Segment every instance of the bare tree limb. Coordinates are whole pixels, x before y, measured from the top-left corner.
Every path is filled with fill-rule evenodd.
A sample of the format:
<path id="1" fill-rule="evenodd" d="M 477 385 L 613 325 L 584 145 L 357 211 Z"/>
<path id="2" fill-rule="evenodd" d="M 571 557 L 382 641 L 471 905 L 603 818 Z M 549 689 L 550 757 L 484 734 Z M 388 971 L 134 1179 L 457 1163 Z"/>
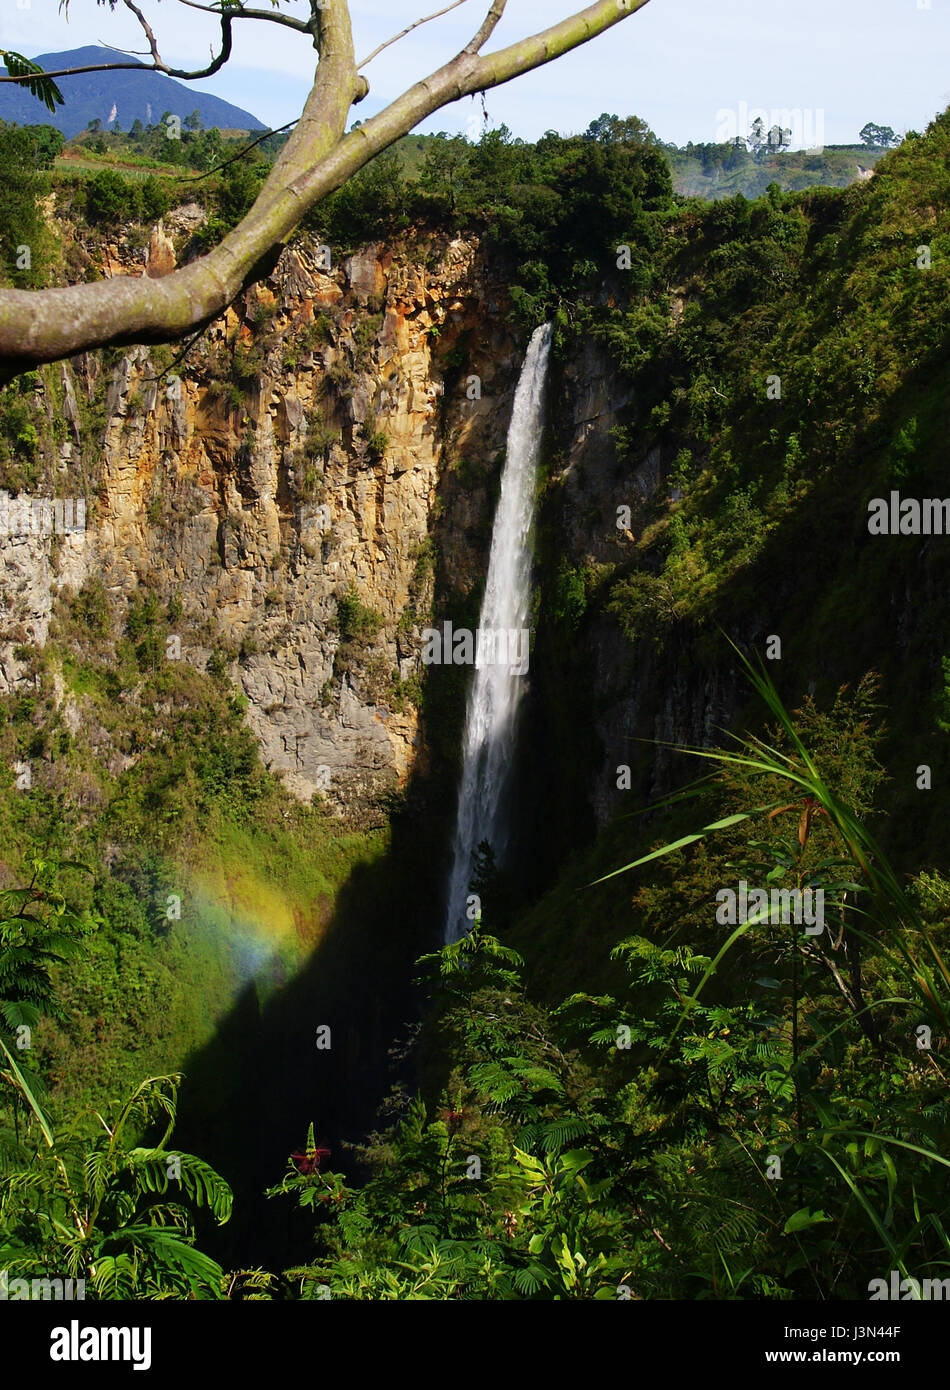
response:
<path id="1" fill-rule="evenodd" d="M 650 0 L 599 0 L 547 29 L 490 54 L 480 56 L 465 50 L 354 130 L 344 134 L 349 108 L 366 94 L 369 85 L 356 68 L 347 0 L 326 0 L 318 15 L 315 38 L 321 56 L 303 113 L 248 214 L 219 244 L 203 257 L 162 278 L 126 277 L 41 291 L 0 290 L 0 380 L 10 378 L 36 365 L 100 346 L 177 340 L 211 321 L 245 288 L 270 271 L 286 241 L 309 209 L 348 180 L 374 156 L 389 147 L 434 111 L 467 95 L 492 88 L 558 58 L 643 8 Z"/>
<path id="2" fill-rule="evenodd" d="M 124 56 L 130 56 L 139 58 L 144 56 L 148 56 L 146 50 L 126 50 L 116 46 L 108 44 L 100 40 L 100 46 L 110 52 L 121 54 Z"/>
<path id="3" fill-rule="evenodd" d="M 463 51 L 465 53 L 478 54 L 494 30 L 503 15 L 506 6 L 507 0 L 494 0 L 491 8 L 479 30 Z"/>
<path id="4" fill-rule="evenodd" d="M 356 65 L 361 69 L 368 65 L 381 52 L 407 35 L 421 25 L 438 18 L 467 2 L 467 0 L 454 0 L 451 4 L 440 10 L 423 18 L 418 19 L 394 36 L 382 43 L 365 58 Z"/>
<path id="5" fill-rule="evenodd" d="M 230 58 L 232 46 L 231 12 L 221 12 L 221 49 L 219 54 L 205 69 L 189 73 L 169 67 L 160 57 L 156 38 L 145 16 L 133 0 L 123 0 L 126 7 L 137 19 L 145 34 L 153 60 L 153 68 L 169 76 L 191 80 L 211 75 L 219 70 Z"/>
<path id="6" fill-rule="evenodd" d="M 149 65 L 138 62 L 128 63 L 111 62 L 102 64 L 85 65 L 79 67 L 48 71 L 44 70 L 43 75 L 52 79 L 68 76 L 103 71 L 129 70 L 150 71 L 154 69 Z M 20 82 L 22 86 L 22 79 L 13 77 L 8 74 L 0 74 L 0 83 Z"/>
<path id="7" fill-rule="evenodd" d="M 124 0 L 126 7 L 134 14 L 145 34 L 151 55 L 156 66 L 164 70 L 165 66 L 160 57 L 156 40 L 152 29 L 142 12 L 134 2 L 134 0 Z"/>
<path id="8" fill-rule="evenodd" d="M 278 11 L 267 11 L 248 8 L 242 5 L 230 11 L 232 18 L 247 18 L 280 24 L 302 33 L 312 34 L 314 25 L 313 17 L 305 21 Z M 217 16 L 223 13 L 221 7 L 201 4 L 196 0 L 178 0 L 187 7 Z"/>

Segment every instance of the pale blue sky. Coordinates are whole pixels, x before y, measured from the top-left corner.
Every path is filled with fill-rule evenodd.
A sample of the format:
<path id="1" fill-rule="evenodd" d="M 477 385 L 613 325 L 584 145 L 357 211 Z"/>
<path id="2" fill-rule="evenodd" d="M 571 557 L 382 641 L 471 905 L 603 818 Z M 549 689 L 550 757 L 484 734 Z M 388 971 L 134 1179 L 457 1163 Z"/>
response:
<path id="1" fill-rule="evenodd" d="M 644 9 L 583 48 L 486 96 L 491 123 L 506 122 L 517 135 L 533 140 L 546 130 L 581 131 L 600 112 L 643 116 L 662 139 L 679 142 L 721 139 L 729 113 L 800 111 L 830 144 L 852 142 L 867 119 L 903 130 L 922 127 L 950 102 L 950 0 L 759 0 L 652 0 Z M 235 26 L 235 52 L 229 66 L 201 87 L 250 110 L 274 127 L 299 114 L 313 68 L 313 54 L 305 39 L 277 26 L 246 21 Z M 140 50 L 144 44 L 133 18 L 120 7 L 114 14 L 88 0 L 71 0 L 68 23 L 58 10 L 58 0 L 5 0 L 1 44 L 30 55 L 99 42 Z M 377 59 L 367 70 L 373 94 L 353 115 L 366 115 L 459 50 L 479 25 L 488 0 L 470 0 L 458 10 L 419 29 Z M 204 63 L 218 27 L 214 20 L 167 0 L 139 0 L 160 39 L 166 60 L 185 67 Z M 359 58 L 422 14 L 440 7 L 437 0 L 354 0 L 351 6 Z M 579 7 L 568 0 L 512 0 L 490 46 L 496 47 L 551 23 Z M 469 99 L 437 113 L 422 129 L 470 132 L 480 127 L 480 108 Z"/>

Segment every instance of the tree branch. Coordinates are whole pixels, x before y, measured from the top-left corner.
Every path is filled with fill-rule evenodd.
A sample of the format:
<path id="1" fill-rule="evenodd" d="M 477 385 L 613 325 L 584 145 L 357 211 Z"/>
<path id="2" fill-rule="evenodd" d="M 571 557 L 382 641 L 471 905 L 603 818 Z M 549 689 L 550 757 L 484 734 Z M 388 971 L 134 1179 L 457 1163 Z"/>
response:
<path id="1" fill-rule="evenodd" d="M 463 51 L 463 53 L 478 54 L 494 30 L 503 15 L 506 6 L 507 0 L 494 0 L 491 8 L 477 33 Z"/>
<path id="2" fill-rule="evenodd" d="M 232 18 L 247 18 L 275 23 L 309 35 L 313 34 L 314 18 L 306 21 L 275 11 L 266 11 L 246 8 L 243 5 L 230 11 Z M 223 13 L 220 7 L 198 3 L 198 0 L 178 0 L 181 4 L 194 9 L 218 16 Z"/>
<path id="3" fill-rule="evenodd" d="M 385 49 L 407 35 L 413 30 L 423 24 L 438 18 L 467 2 L 467 0 L 453 0 L 453 2 L 444 8 L 432 14 L 415 21 L 402 31 L 378 46 L 365 58 L 356 65 L 361 69 L 366 66 Z"/>
<path id="4" fill-rule="evenodd" d="M 133 0 L 124 0 L 125 7 L 136 17 L 146 36 L 153 61 L 153 69 L 170 76 L 190 80 L 206 77 L 218 71 L 228 60 L 232 51 L 231 12 L 220 12 L 221 24 L 221 50 L 217 58 L 213 58 L 208 67 L 202 70 L 189 73 L 169 67 L 160 57 L 156 38 L 145 16 Z"/>
<path id="5" fill-rule="evenodd" d="M 350 133 L 344 134 L 349 108 L 367 92 L 366 80 L 357 72 L 346 0 L 326 0 L 317 20 L 316 42 L 321 54 L 312 89 L 294 132 L 276 160 L 256 202 L 241 223 L 209 254 L 162 278 L 126 277 L 41 291 L 0 290 L 0 379 L 7 380 L 41 362 L 57 360 L 98 346 L 173 341 L 210 322 L 245 287 L 259 280 L 273 265 L 284 244 L 309 209 L 348 180 L 372 158 L 447 103 L 506 82 L 576 48 L 642 8 L 650 0 L 600 0 L 552 27 L 484 57 L 465 51 Z"/>
<path id="6" fill-rule="evenodd" d="M 44 70 L 42 75 L 53 79 L 66 76 L 77 75 L 94 72 L 121 70 L 139 70 L 152 71 L 153 69 L 150 65 L 139 62 L 113 63 L 86 65 L 80 67 L 49 71 Z M 13 77 L 8 74 L 0 74 L 0 83 L 18 82 L 22 85 L 23 79 Z"/>
<path id="7" fill-rule="evenodd" d="M 150 52 L 156 67 L 164 71 L 165 66 L 160 57 L 155 37 L 152 29 L 142 12 L 131 0 L 124 0 L 126 7 L 134 14 L 146 36 Z"/>

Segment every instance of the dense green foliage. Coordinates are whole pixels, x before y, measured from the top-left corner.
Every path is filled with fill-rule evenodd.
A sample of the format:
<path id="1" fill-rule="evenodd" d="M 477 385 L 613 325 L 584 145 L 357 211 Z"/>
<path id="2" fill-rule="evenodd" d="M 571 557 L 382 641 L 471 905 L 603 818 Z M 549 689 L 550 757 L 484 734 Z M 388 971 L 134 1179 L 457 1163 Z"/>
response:
<path id="1" fill-rule="evenodd" d="M 138 1084 L 109 1124 L 91 1105 L 54 1130 L 46 1110 L 44 1077 L 33 1069 L 34 1034 L 49 1017 L 66 1013 L 53 981 L 56 966 L 75 961 L 89 937 L 101 925 L 90 912 L 78 910 L 58 888 L 62 870 L 83 870 L 83 865 L 34 860 L 28 884 L 5 891 L 0 929 L 0 1079 L 4 1086 L 2 1117 L 13 1124 L 0 1123 L 0 1262 L 8 1280 L 78 1279 L 88 1282 L 90 1295 L 101 1298 L 140 1296 L 219 1296 L 223 1289 L 221 1268 L 193 1248 L 194 1230 L 186 1202 L 208 1206 L 219 1223 L 229 1218 L 232 1194 L 220 1176 L 195 1156 L 169 1150 L 179 1076 L 151 1077 Z M 155 1144 L 136 1144 L 136 1139 L 161 1117 L 165 1130 Z M 158 1201 L 172 1188 L 182 1200 Z"/>
<path id="2" fill-rule="evenodd" d="M 701 752 L 722 769 L 698 797 L 716 822 L 641 858 L 639 866 L 666 860 L 672 868 L 633 900 L 638 931 L 613 948 L 619 988 L 611 994 L 576 992 L 554 1008 L 525 996 L 519 955 L 476 927 L 468 938 L 423 961 L 437 1000 L 425 1041 L 428 1083 L 421 1097 L 393 1096 L 397 1122 L 363 1150 L 370 1181 L 353 1191 L 336 1175 L 292 1167 L 278 1190 L 315 1213 L 323 1258 L 295 1273 L 303 1295 L 366 1298 L 866 1298 L 869 1280 L 893 1268 L 917 1278 L 940 1278 L 948 1262 L 948 1110 L 943 1067 L 950 978 L 939 949 L 950 884 L 926 875 L 908 896 L 854 809 L 867 807 L 880 776 L 867 717 L 870 689 L 840 700 L 828 716 L 809 709 L 793 724 L 765 678 L 755 684 L 779 722 L 767 741 L 741 739 L 733 752 Z M 828 921 L 821 936 L 754 915 L 730 934 L 716 932 L 710 909 L 717 887 L 741 879 L 786 887 L 823 887 Z M 933 1049 L 919 1049 L 922 1025 L 934 1035 Z"/>
<path id="3" fill-rule="evenodd" d="M 0 124 L 0 226 L 4 230 L 0 248 L 0 282 L 22 289 L 41 288 L 46 282 L 44 273 L 51 246 L 51 237 L 42 217 L 40 201 L 51 189 L 48 173 L 63 143 L 58 131 L 42 126 L 14 127 Z"/>

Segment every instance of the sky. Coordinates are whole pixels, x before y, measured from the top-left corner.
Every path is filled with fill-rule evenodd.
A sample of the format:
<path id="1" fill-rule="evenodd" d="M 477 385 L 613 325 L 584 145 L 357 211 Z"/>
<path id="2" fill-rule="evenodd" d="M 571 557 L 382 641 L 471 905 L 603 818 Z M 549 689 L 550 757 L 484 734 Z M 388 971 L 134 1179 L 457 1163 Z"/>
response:
<path id="1" fill-rule="evenodd" d="M 564 134 L 580 132 L 600 113 L 641 116 L 662 140 L 679 144 L 718 140 L 744 133 L 757 112 L 794 130 L 793 146 L 854 143 L 867 120 L 893 127 L 898 133 L 922 128 L 950 102 L 950 0 L 650 0 L 646 7 L 578 50 L 485 95 L 489 122 L 529 141 L 552 129 Z M 298 116 L 311 81 L 315 56 L 306 37 L 275 25 L 247 20 L 236 24 L 233 58 L 215 77 L 194 85 L 243 107 L 274 128 Z M 31 56 L 97 42 L 141 52 L 145 44 L 134 18 L 120 5 L 114 12 L 89 0 L 70 0 L 67 19 L 56 0 L 5 0 L 0 45 Z M 489 0 L 466 0 L 460 8 L 418 29 L 379 56 L 366 70 L 372 92 L 353 117 L 366 117 L 460 50 L 479 26 Z M 179 67 L 204 66 L 218 30 L 216 20 L 170 0 L 138 0 L 157 35 L 164 60 Z M 448 0 L 350 0 L 357 57 Z M 488 47 L 494 49 L 557 21 L 584 4 L 582 0 L 512 0 Z M 419 129 L 465 133 L 475 139 L 484 122 L 480 101 L 468 98 L 436 113 Z M 288 13 L 307 14 L 298 0 L 280 6 Z"/>

